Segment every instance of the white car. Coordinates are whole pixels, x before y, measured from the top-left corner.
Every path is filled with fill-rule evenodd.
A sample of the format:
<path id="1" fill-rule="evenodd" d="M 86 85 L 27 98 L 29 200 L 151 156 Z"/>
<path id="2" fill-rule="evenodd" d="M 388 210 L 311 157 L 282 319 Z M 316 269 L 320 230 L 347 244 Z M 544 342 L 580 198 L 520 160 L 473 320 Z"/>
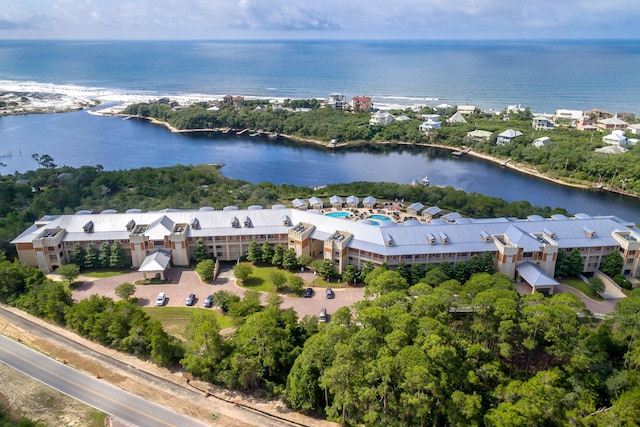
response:
<path id="1" fill-rule="evenodd" d="M 160 292 L 157 297 L 156 300 L 156 306 L 163 306 L 166 302 L 166 296 L 165 292 Z"/>

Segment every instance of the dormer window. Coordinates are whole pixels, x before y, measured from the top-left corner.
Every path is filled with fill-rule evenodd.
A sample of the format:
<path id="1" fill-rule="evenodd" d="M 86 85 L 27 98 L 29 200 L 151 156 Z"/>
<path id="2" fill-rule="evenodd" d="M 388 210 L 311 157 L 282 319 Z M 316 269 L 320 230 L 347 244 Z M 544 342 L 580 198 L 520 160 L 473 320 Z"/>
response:
<path id="1" fill-rule="evenodd" d="M 239 228 L 239 221 L 237 217 L 233 217 L 231 221 L 231 226 L 234 228 Z"/>
<path id="2" fill-rule="evenodd" d="M 543 231 L 544 233 L 548 235 L 551 239 L 555 238 L 555 233 L 551 230 L 545 227 L 544 226 Z"/>
<path id="3" fill-rule="evenodd" d="M 486 231 L 482 230 L 481 229 L 480 233 L 483 241 L 485 242 L 489 242 L 491 239 L 491 237 Z"/>
<path id="4" fill-rule="evenodd" d="M 282 222 L 284 226 L 291 226 L 292 224 L 291 220 L 290 219 L 287 215 L 284 215 L 282 218 Z"/>
<path id="5" fill-rule="evenodd" d="M 243 223 L 245 228 L 247 228 L 251 227 L 252 223 L 250 218 L 248 216 L 244 218 Z"/>
<path id="6" fill-rule="evenodd" d="M 448 236 L 444 232 L 440 232 L 439 234 L 441 242 L 441 243 L 446 244 L 450 241 L 449 240 Z"/>
<path id="7" fill-rule="evenodd" d="M 83 228 L 84 232 L 87 233 L 92 233 L 94 228 L 94 226 L 93 221 L 90 221 L 84 225 Z"/>
<path id="8" fill-rule="evenodd" d="M 427 240 L 429 244 L 433 245 L 436 244 L 436 239 L 434 235 L 432 233 L 428 232 L 427 231 L 426 236 Z"/>
<path id="9" fill-rule="evenodd" d="M 134 220 L 133 219 L 129 221 L 126 226 L 127 231 L 131 232 L 135 227 L 136 224 Z"/>
<path id="10" fill-rule="evenodd" d="M 386 235 L 385 236 L 386 245 L 388 246 L 393 246 L 394 242 L 392 236 L 388 234 Z"/>
<path id="11" fill-rule="evenodd" d="M 197 218 L 193 218 L 191 221 L 190 225 L 192 229 L 199 229 L 199 220 Z"/>
<path id="12" fill-rule="evenodd" d="M 591 238 L 595 237 L 596 233 L 595 231 L 586 226 L 584 226 L 582 227 L 584 231 L 587 236 L 587 237 Z"/>

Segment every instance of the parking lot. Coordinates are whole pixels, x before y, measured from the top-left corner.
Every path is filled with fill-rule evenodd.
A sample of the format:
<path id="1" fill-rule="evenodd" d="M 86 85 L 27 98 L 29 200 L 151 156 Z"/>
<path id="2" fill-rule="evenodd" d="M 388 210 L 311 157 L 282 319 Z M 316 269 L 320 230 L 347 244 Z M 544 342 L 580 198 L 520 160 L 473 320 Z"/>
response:
<path id="1" fill-rule="evenodd" d="M 185 300 L 190 293 L 197 295 L 193 308 L 201 308 L 206 296 L 221 290 L 226 290 L 236 294 L 242 296 L 246 289 L 238 286 L 230 265 L 224 265 L 213 284 L 205 284 L 201 282 L 197 274 L 191 270 L 178 268 L 169 268 L 165 274 L 169 283 L 161 284 L 138 285 L 134 295 L 138 300 L 140 306 L 155 306 L 155 300 L 160 292 L 165 292 L 167 297 L 166 306 L 185 306 Z M 333 288 L 335 296 L 332 300 L 325 297 L 325 288 L 314 288 L 314 295 L 310 298 L 306 298 L 282 294 L 283 301 L 281 308 L 287 308 L 292 307 L 300 317 L 307 315 L 318 315 L 321 309 L 325 308 L 329 316 L 342 306 L 349 306 L 364 298 L 364 288 Z M 125 282 L 133 283 L 144 278 L 142 274 L 136 271 L 125 274 L 101 279 L 81 278 L 84 282 L 73 291 L 73 299 L 80 300 L 89 297 L 94 294 L 102 295 L 117 299 L 114 290 L 117 286 Z M 311 274 L 305 273 L 300 275 L 307 284 L 315 277 Z M 262 297 L 265 302 L 267 294 L 263 293 Z"/>

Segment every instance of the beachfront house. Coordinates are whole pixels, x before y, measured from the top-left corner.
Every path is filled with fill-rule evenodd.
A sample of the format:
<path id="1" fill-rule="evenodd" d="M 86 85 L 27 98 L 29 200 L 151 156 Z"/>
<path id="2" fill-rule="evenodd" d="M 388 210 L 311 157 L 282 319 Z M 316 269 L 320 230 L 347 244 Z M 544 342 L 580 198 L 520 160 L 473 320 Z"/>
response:
<path id="1" fill-rule="evenodd" d="M 328 99 L 327 104 L 328 107 L 341 110 L 347 108 L 348 104 L 346 100 L 346 96 L 343 95 L 338 93 L 334 93 L 330 94 Z"/>
<path id="2" fill-rule="evenodd" d="M 543 115 L 538 115 L 540 116 L 535 116 L 532 120 L 532 126 L 534 130 L 552 130 L 555 128 L 555 124 L 551 118 Z"/>
<path id="3" fill-rule="evenodd" d="M 332 208 L 337 210 L 341 210 L 343 205 L 343 200 L 340 196 L 334 195 L 330 197 L 329 201 Z"/>
<path id="4" fill-rule="evenodd" d="M 323 200 L 315 196 L 314 196 L 310 198 L 309 199 L 309 205 L 311 209 L 318 210 L 322 210 L 323 208 Z"/>
<path id="5" fill-rule="evenodd" d="M 487 141 L 491 138 L 492 134 L 493 133 L 488 131 L 482 130 L 475 130 L 467 133 L 467 139 L 468 141 L 473 143 L 474 142 L 478 143 Z"/>
<path id="6" fill-rule="evenodd" d="M 628 143 L 627 139 L 623 130 L 614 130 L 611 134 L 607 135 L 602 138 L 602 142 L 603 142 L 609 145 L 623 147 Z"/>
<path id="7" fill-rule="evenodd" d="M 467 123 L 467 122 L 463 115 L 458 111 L 454 114 L 448 119 L 447 120 L 448 123 L 453 123 L 451 124 L 458 123 Z"/>
<path id="8" fill-rule="evenodd" d="M 387 125 L 393 123 L 394 119 L 394 118 L 390 113 L 382 111 L 378 111 L 378 112 L 372 114 L 370 120 L 369 124 L 372 125 Z"/>
<path id="9" fill-rule="evenodd" d="M 504 145 L 509 144 L 517 137 L 523 135 L 523 133 L 519 131 L 511 129 L 508 129 L 503 132 L 499 134 L 498 134 L 496 142 L 497 145 Z"/>
<path id="10" fill-rule="evenodd" d="M 364 96 L 356 96 L 351 99 L 350 104 L 351 110 L 354 112 L 369 112 L 372 107 L 372 102 L 370 97 Z"/>
<path id="11" fill-rule="evenodd" d="M 545 137 L 542 137 L 535 139 L 532 143 L 533 146 L 539 148 L 543 147 L 547 145 L 551 142 L 551 139 L 547 136 L 543 136 Z"/>
<path id="12" fill-rule="evenodd" d="M 628 127 L 628 123 L 618 118 L 613 117 L 607 119 L 599 120 L 595 123 L 599 131 L 609 131 L 624 130 Z"/>
<path id="13" fill-rule="evenodd" d="M 627 128 L 626 130 L 631 134 L 635 135 L 640 134 L 640 124 L 630 124 Z"/>
<path id="14" fill-rule="evenodd" d="M 368 196 L 363 199 L 363 207 L 366 209 L 374 209 L 375 205 L 377 201 L 375 197 L 371 196 Z"/>
<path id="15" fill-rule="evenodd" d="M 461 106 L 458 106 L 457 108 L 457 112 L 459 112 L 463 115 L 469 115 L 474 113 L 476 108 L 474 105 L 465 105 Z"/>
<path id="16" fill-rule="evenodd" d="M 597 109 L 593 109 L 591 110 L 585 111 L 584 116 L 589 117 L 593 120 L 599 120 L 606 119 L 612 117 L 611 113 L 605 110 Z"/>
<path id="17" fill-rule="evenodd" d="M 576 127 L 578 123 L 582 119 L 584 115 L 582 111 L 578 110 L 558 109 L 554 114 L 553 118 L 557 124 L 561 126 Z"/>

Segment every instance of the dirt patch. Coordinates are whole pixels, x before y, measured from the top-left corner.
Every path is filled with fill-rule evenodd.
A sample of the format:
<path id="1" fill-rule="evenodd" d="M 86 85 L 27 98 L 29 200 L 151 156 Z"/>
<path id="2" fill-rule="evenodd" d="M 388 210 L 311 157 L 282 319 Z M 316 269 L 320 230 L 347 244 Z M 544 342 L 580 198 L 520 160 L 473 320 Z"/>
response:
<path id="1" fill-rule="evenodd" d="M 64 426 L 83 426 L 100 427 L 104 426 L 104 415 L 97 410 L 40 383 L 3 364 L 0 364 L 0 388 L 2 392 L 0 396 L 0 402 L 6 403 L 12 410 L 15 415 L 26 417 L 47 426 L 55 427 Z"/>

